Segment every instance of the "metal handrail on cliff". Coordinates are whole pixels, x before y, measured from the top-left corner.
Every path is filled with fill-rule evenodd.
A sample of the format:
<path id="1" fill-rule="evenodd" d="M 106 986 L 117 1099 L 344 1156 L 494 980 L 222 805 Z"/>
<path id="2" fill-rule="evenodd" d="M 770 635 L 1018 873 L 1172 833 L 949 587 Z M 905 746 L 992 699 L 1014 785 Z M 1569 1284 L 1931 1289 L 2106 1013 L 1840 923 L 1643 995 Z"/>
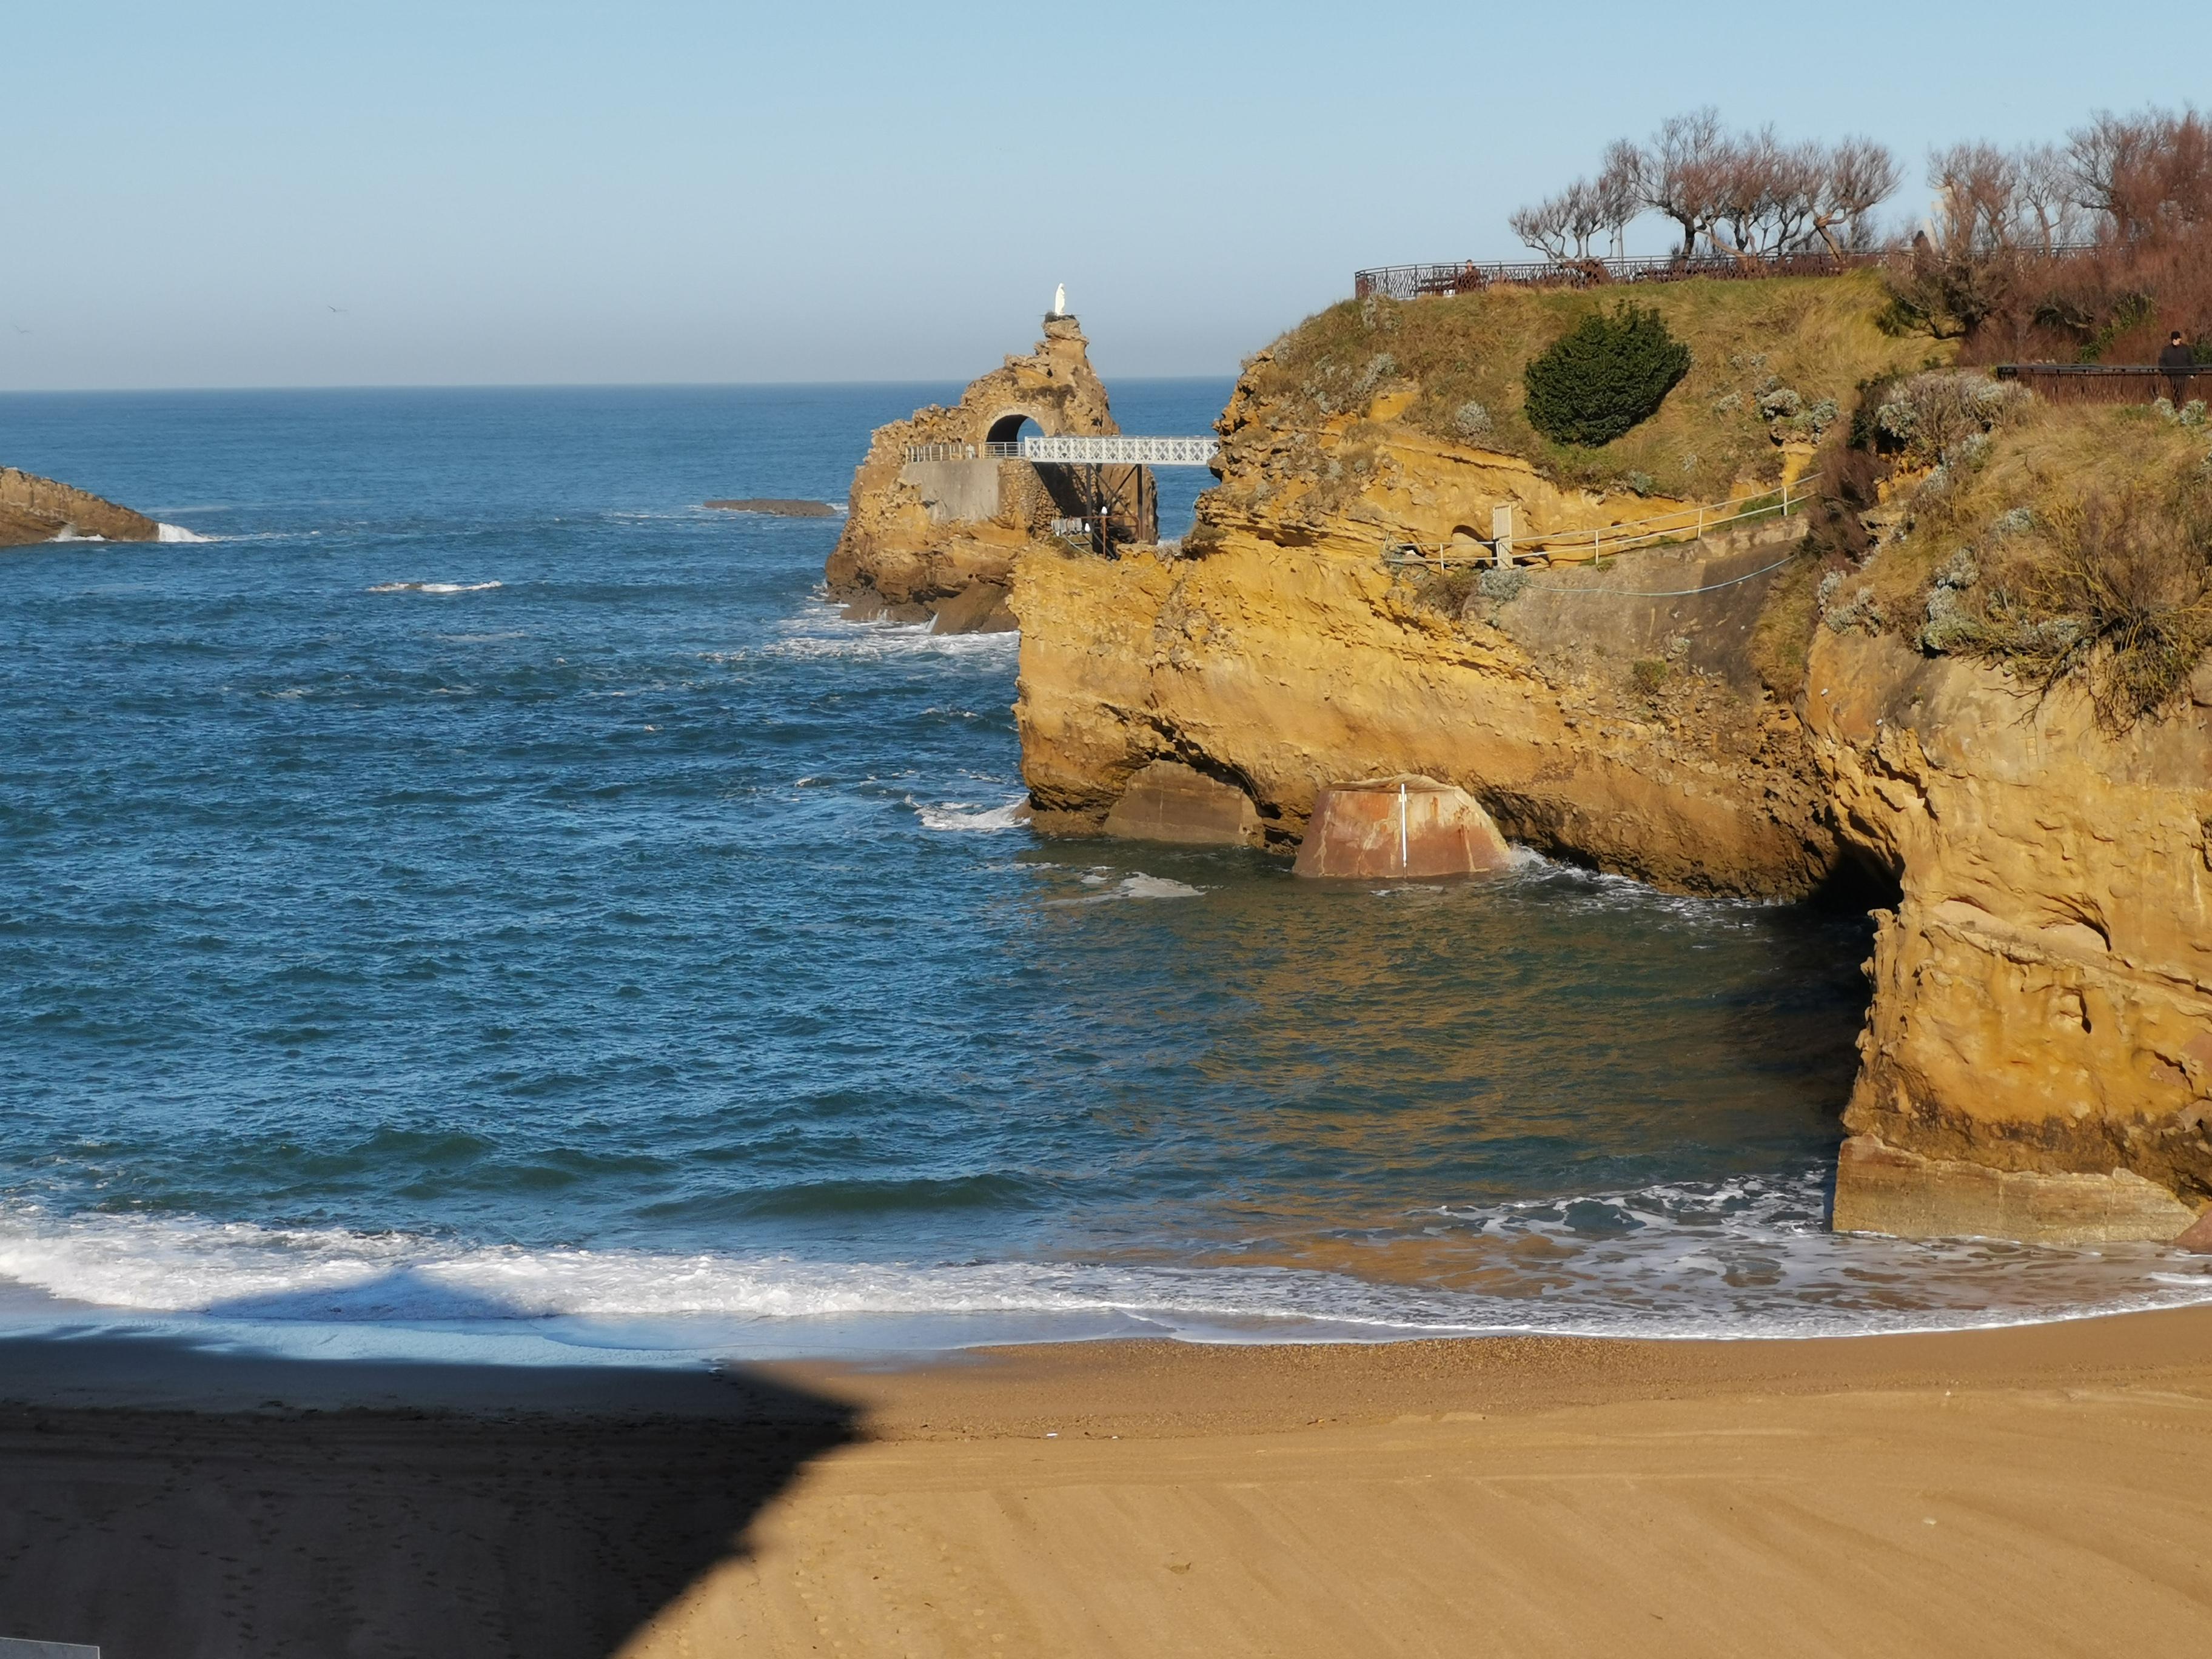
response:
<path id="1" fill-rule="evenodd" d="M 1709 532 L 1742 520 L 1772 517 L 1786 519 L 1793 511 L 1802 511 L 1817 493 L 1811 483 L 1792 498 L 1798 481 L 1785 480 L 1779 489 L 1719 502 L 1683 507 L 1641 520 L 1594 527 L 1589 532 L 1559 532 L 1509 540 L 1510 556 L 1516 559 L 1525 553 L 1550 563 L 1601 563 L 1605 558 L 1644 547 L 1703 538 Z M 1431 558 L 1415 546 L 1401 544 L 1412 556 L 1391 557 L 1392 550 L 1385 548 L 1385 562 L 1407 564 L 1497 563 L 1497 543 L 1475 540 L 1485 551 L 1455 556 L 1444 545 Z"/>
<path id="2" fill-rule="evenodd" d="M 1788 276 L 1828 276 L 1882 264 L 1890 255 L 1881 251 L 1832 253 L 1810 251 L 1773 254 L 1663 256 L 1625 258 L 1421 264 L 1370 268 L 1354 272 L 1354 296 L 1408 300 L 1426 296 L 1451 297 L 1493 287 L 1595 287 L 1622 283 L 1672 282 L 1699 277 L 1726 280 Z"/>
<path id="3" fill-rule="evenodd" d="M 1838 254 L 1821 248 L 1766 252 L 1676 254 L 1618 258 L 1594 257 L 1561 260 L 1450 262 L 1393 265 L 1361 270 L 1354 273 L 1354 298 L 1376 296 L 1404 301 L 1426 296 L 1451 297 L 1496 286 L 1586 288 L 1700 278 L 1737 280 L 1771 277 L 1832 276 L 1912 257 L 1911 249 L 1853 250 Z M 2071 241 L 2031 251 L 2036 258 L 2067 258 L 2094 252 L 2100 244 Z"/>

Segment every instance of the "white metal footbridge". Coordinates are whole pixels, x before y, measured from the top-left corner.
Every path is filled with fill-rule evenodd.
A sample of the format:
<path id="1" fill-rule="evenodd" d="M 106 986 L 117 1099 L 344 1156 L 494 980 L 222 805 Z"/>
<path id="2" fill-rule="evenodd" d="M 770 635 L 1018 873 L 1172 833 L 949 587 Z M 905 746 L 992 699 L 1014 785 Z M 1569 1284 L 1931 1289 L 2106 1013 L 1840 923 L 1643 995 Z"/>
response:
<path id="1" fill-rule="evenodd" d="M 904 457 L 908 463 L 988 459 L 1017 459 L 1036 463 L 1084 465 L 1210 466 L 1221 446 L 1216 437 L 1077 436 L 1031 436 L 1012 441 L 908 445 Z"/>

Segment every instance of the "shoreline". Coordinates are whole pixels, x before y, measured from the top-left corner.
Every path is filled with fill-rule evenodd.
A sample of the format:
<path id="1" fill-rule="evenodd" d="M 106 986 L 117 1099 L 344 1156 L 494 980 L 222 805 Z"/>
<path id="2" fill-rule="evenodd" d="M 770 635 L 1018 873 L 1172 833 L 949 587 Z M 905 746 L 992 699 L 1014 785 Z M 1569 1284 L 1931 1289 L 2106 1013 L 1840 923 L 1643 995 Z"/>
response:
<path id="1" fill-rule="evenodd" d="M 2211 1503 L 2192 1451 L 2212 1432 L 2212 1308 L 1961 1333 L 1737 1340 L 1496 1337 L 1387 1344 L 1223 1346 L 1123 1340 L 969 1352 L 923 1362 L 793 1362 L 682 1371 L 280 1361 L 115 1339 L 0 1342 L 0 1603 L 13 1633 L 167 1656 L 444 1650 L 644 1659 L 729 1653 L 1346 1653 L 2087 1652 L 2168 1644 L 2212 1618 Z"/>

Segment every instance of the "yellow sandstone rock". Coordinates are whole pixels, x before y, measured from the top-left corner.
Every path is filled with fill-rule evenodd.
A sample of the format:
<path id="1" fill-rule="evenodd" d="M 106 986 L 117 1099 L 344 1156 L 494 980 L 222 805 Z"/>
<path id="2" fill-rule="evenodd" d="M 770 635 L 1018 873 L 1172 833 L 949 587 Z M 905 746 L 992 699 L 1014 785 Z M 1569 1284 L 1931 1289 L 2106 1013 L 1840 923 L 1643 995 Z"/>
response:
<path id="1" fill-rule="evenodd" d="M 1030 356 L 1008 356 L 1001 367 L 972 383 L 953 407 L 932 406 L 878 429 L 851 487 L 848 520 L 825 571 L 830 593 L 856 619 L 932 620 L 945 633 L 1008 626 L 1012 617 L 997 602 L 947 605 L 980 584 L 1004 589 L 1017 554 L 1058 519 L 1083 512 L 1066 469 L 1042 469 L 991 453 L 989 446 L 1011 442 L 1028 419 L 1048 435 L 1102 435 L 1117 433 L 1104 388 L 1088 363 L 1086 342 L 1074 317 L 1047 317 L 1043 338 Z M 1137 540 L 1156 538 L 1149 475 L 1142 468 L 1102 468 L 1107 487 L 1122 499 L 1127 531 Z M 908 459 L 914 447 L 926 447 L 927 459 Z"/>
<path id="2" fill-rule="evenodd" d="M 1819 630 L 1803 702 L 1816 761 L 1830 782 L 1843 835 L 1897 872 L 1903 896 L 1878 917 L 1872 1007 L 1846 1126 L 1869 1140 L 1869 1157 L 1840 1164 L 1838 1218 L 1887 1215 L 1890 1231 L 2000 1231 L 2014 1237 L 2173 1237 L 2212 1188 L 2212 714 L 2199 705 L 2115 738 L 2098 731 L 2087 698 L 2064 684 L 2041 696 L 1988 666 L 1919 654 L 1897 639 Z M 1897 1165 L 1873 1159 L 1875 1146 L 2001 1171 L 2103 1177 L 2127 1224 L 2082 1222 L 2080 1183 L 2007 1188 L 2002 1229 L 1964 1224 L 1985 1207 L 1953 1174 L 1932 1170 L 1928 1182 L 1959 1189 L 1954 1204 L 1904 1213 L 1889 1196 Z M 2155 1183 L 2164 1205 L 2141 1202 L 2143 1181 Z"/>
<path id="3" fill-rule="evenodd" d="M 1222 476 L 1181 556 L 1145 550 L 1110 561 L 1030 544 L 1014 561 L 1009 603 L 1023 629 L 1018 719 L 1038 830 L 1095 834 L 1146 769 L 1171 759 L 1243 790 L 1270 848 L 1291 851 L 1328 785 L 1408 773 L 1465 789 L 1510 836 L 1547 853 L 1687 892 L 1796 896 L 1863 872 L 1896 895 L 1878 914 L 1872 999 L 1838 1188 L 1838 1224 L 1916 1235 L 1980 1233 L 2046 1239 L 2175 1238 L 2212 1198 L 2212 681 L 2187 708 L 2112 738 L 2066 684 L 2039 698 L 1990 665 L 1921 653 L 1904 636 L 1813 625 L 1809 657 L 1778 661 L 1758 647 L 1770 599 L 1812 614 L 1811 573 L 1784 569 L 1802 523 L 1694 541 L 1588 567 L 1487 572 L 1475 563 L 1497 506 L 1515 507 L 1517 545 L 1565 550 L 1574 536 L 1666 509 L 1668 503 L 1558 488 L 1519 458 L 1449 444 L 1400 424 L 1395 392 L 1316 425 L 1277 427 L 1247 380 L 1223 418 Z"/>

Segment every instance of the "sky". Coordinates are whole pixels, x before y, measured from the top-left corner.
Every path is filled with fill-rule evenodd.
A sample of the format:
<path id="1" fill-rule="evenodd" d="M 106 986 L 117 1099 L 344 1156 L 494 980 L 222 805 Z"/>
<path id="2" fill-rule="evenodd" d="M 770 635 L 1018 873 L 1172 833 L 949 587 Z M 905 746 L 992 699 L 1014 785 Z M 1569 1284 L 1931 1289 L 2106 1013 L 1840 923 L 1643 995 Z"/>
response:
<path id="1" fill-rule="evenodd" d="M 2047 0 L 1802 7 L 1709 3 L 1353 5 L 1231 0 L 875 4 L 295 0 L 0 0 L 9 82 L 0 116 L 0 391 L 204 386 L 966 380 L 1029 346 L 1060 282 L 1107 376 L 1228 375 L 1246 354 L 1348 291 L 1355 268 L 1403 261 L 1518 257 L 1505 216 L 1593 167 L 1605 143 L 1708 100 L 1739 125 L 1774 122 L 1790 138 L 1872 134 L 1905 158 L 1910 182 L 1894 211 L 1917 214 L 1927 149 L 1971 137 L 2007 143 L 2056 137 L 2093 111 L 2203 98 L 2212 26 L 2204 0 L 2137 0 L 2095 52 L 2079 51 L 2082 12 Z"/>

